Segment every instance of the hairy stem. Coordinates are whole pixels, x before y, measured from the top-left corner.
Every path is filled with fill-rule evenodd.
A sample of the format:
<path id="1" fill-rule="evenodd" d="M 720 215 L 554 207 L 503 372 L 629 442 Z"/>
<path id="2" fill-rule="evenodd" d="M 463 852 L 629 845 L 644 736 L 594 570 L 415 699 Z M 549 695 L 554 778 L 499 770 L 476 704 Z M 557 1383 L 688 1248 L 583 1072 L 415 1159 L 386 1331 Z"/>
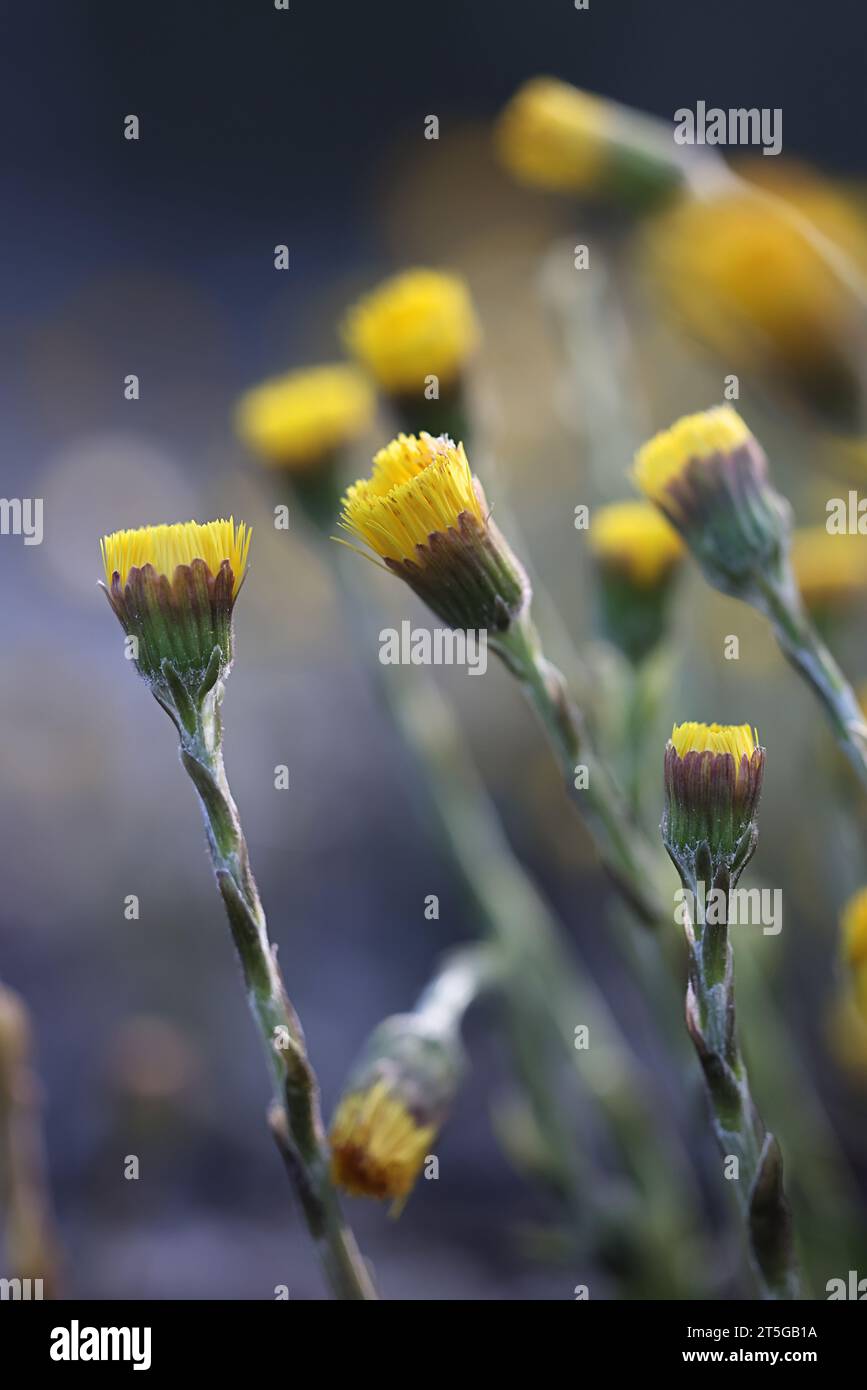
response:
<path id="1" fill-rule="evenodd" d="M 794 1254 L 790 1212 L 783 1186 L 783 1159 L 776 1137 L 767 1131 L 753 1099 L 736 1032 L 733 954 L 728 936 L 728 905 L 723 920 L 709 924 L 688 918 L 684 924 L 690 960 L 685 1011 L 687 1026 L 703 1071 L 715 1135 L 727 1165 L 736 1160 L 734 1188 L 746 1224 L 751 1260 L 763 1297 L 784 1300 L 800 1298 L 800 1282 Z M 700 891 L 695 879 L 680 869 L 682 885 L 697 903 Z M 728 903 L 731 884 L 719 882 Z"/>
<path id="2" fill-rule="evenodd" d="M 193 782 L 201 802 L 212 861 L 244 979 L 249 1005 L 261 1038 L 272 1077 L 275 1098 L 269 1114 L 269 1124 L 294 1186 L 334 1296 L 349 1300 L 369 1300 L 377 1297 L 371 1278 L 341 1211 L 329 1176 L 327 1146 L 322 1123 L 317 1080 L 307 1056 L 301 1024 L 289 1000 L 268 934 L 265 915 L 250 866 L 247 846 L 223 765 L 220 711 L 222 688 L 219 682 L 202 701 L 193 721 L 179 722 L 181 762 Z"/>
<path id="3" fill-rule="evenodd" d="M 790 568 L 787 563 L 781 573 L 770 572 L 756 576 L 757 605 L 772 624 L 781 649 L 790 663 L 814 690 L 825 709 L 837 739 L 864 784 L 867 785 L 867 724 L 854 691 L 808 618 Z"/>

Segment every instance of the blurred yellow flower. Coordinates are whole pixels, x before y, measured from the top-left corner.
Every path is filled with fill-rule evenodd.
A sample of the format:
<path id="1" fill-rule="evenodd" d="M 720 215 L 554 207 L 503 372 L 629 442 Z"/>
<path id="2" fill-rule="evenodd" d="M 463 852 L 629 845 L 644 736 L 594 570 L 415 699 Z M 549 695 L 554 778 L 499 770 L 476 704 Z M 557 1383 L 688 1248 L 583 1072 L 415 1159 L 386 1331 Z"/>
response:
<path id="1" fill-rule="evenodd" d="M 359 439 L 371 423 L 375 408 L 374 394 L 365 376 L 354 365 L 334 364 L 293 371 L 250 390 L 239 401 L 236 412 L 236 429 L 242 441 L 269 464 L 293 470 L 307 470 L 331 459 L 336 452 Z"/>
<path id="2" fill-rule="evenodd" d="M 812 611 L 842 606 L 867 590 L 867 544 L 862 536 L 848 534 L 830 535 L 824 526 L 797 529 L 793 534 L 791 557 L 796 578 L 806 605 Z"/>
<path id="3" fill-rule="evenodd" d="M 237 594 L 245 574 L 251 534 L 247 524 L 229 519 L 201 524 L 194 522 L 159 525 L 115 532 L 102 538 L 100 547 L 108 590 L 113 590 L 113 578 L 117 574 L 121 590 L 125 586 L 131 569 L 151 565 L 158 575 L 172 579 L 178 566 L 190 566 L 194 560 L 202 560 L 212 576 L 217 577 L 224 562 L 228 561 L 233 577 L 233 594 Z"/>
<path id="4" fill-rule="evenodd" d="M 668 429 L 659 433 L 641 448 L 636 455 L 632 478 L 643 493 L 652 501 L 670 501 L 669 485 L 694 461 L 732 452 L 752 437 L 745 423 L 731 406 L 724 405 L 683 417 Z"/>
<path id="5" fill-rule="evenodd" d="M 442 389 L 454 385 L 478 345 L 480 334 L 474 308 L 465 282 L 458 276 L 433 270 L 419 269 L 404 272 L 382 283 L 349 311 L 342 329 L 348 349 L 387 393 L 398 395 L 423 391 L 427 377 L 436 376 Z"/>
<path id="6" fill-rule="evenodd" d="M 416 546 L 427 545 L 432 533 L 445 532 L 456 526 L 461 513 L 469 513 L 483 526 L 484 519 L 463 444 L 456 445 L 445 437 L 435 438 L 423 432 L 419 437 L 400 435 L 374 457 L 371 477 L 357 482 L 347 490 L 340 526 L 367 544 L 380 557 L 394 561 L 415 559 Z"/>
<path id="7" fill-rule="evenodd" d="M 862 270 L 867 263 L 867 224 L 836 187 L 805 170 L 762 170 L 755 186 L 739 184 L 706 198 L 683 200 L 655 221 L 645 233 L 645 263 L 670 309 L 688 331 L 735 366 L 765 362 L 769 367 L 804 378 L 834 376 L 841 370 L 858 311 L 857 301 L 803 226 L 803 218 Z M 787 215 L 786 203 L 796 216 Z"/>
<path id="8" fill-rule="evenodd" d="M 611 124 L 611 112 L 605 101 L 557 79 L 538 76 L 525 83 L 512 98 L 501 115 L 496 130 L 496 145 L 503 164 L 521 182 L 563 192 L 585 192 L 594 188 L 604 167 Z"/>
<path id="9" fill-rule="evenodd" d="M 639 587 L 652 587 L 666 578 L 683 555 L 685 547 L 679 535 L 653 505 L 640 501 L 625 501 L 594 509 L 588 535 L 591 551 L 600 562 L 617 570 Z"/>
<path id="10" fill-rule="evenodd" d="M 366 1090 L 349 1094 L 341 1100 L 330 1132 L 332 1181 L 351 1195 L 402 1200 L 408 1196 L 424 1163 L 428 1148 L 436 1132 L 435 1126 L 419 1124 L 402 1101 L 392 1094 L 388 1082 L 382 1078 Z"/>

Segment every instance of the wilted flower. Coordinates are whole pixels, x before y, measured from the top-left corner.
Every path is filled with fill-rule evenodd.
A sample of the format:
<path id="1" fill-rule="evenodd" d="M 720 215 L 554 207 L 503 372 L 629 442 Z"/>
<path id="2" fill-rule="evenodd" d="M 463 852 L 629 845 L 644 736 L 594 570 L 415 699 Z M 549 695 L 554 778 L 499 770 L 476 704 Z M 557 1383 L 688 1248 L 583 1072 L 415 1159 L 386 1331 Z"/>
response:
<path id="1" fill-rule="evenodd" d="M 236 427 L 241 440 L 268 464 L 292 471 L 305 472 L 330 462 L 339 451 L 358 440 L 371 423 L 375 408 L 374 394 L 364 374 L 350 364 L 333 364 L 293 371 L 250 390 L 239 401 L 236 413 Z"/>
<path id="2" fill-rule="evenodd" d="M 766 455 L 748 427 L 732 407 L 725 405 L 681 418 L 671 428 L 656 435 L 636 455 L 633 479 L 642 492 L 656 504 L 683 536 L 713 584 L 725 592 L 743 597 L 749 591 L 756 574 L 779 565 L 786 549 L 790 526 L 788 505 L 770 486 Z"/>
<path id="3" fill-rule="evenodd" d="M 712 883 L 721 869 L 735 878 L 742 870 L 754 851 L 757 832 L 755 818 L 763 780 L 765 753 L 750 725 L 733 726 L 688 722 L 675 726 L 665 752 L 664 770 L 665 802 L 662 826 L 664 845 L 678 868 L 695 878 L 697 861 L 709 861 L 696 877 Z"/>
<path id="4" fill-rule="evenodd" d="M 230 519 L 200 524 L 195 522 L 150 526 L 105 535 L 100 544 L 106 581 L 102 586 L 114 611 L 133 644 L 130 653 L 138 669 L 164 704 L 174 702 L 171 686 L 178 679 L 189 697 L 196 698 L 230 668 L 232 657 L 232 611 L 246 571 L 250 537 L 248 526 Z"/>
<path id="5" fill-rule="evenodd" d="M 670 133 L 650 118 L 553 78 L 537 77 L 525 83 L 512 98 L 501 115 L 496 132 L 496 144 L 503 163 L 518 181 L 553 191 L 633 203 L 654 201 L 677 190 L 684 181 L 683 162 L 678 160 Z"/>
<path id="6" fill-rule="evenodd" d="M 641 501 L 624 501 L 593 510 L 588 539 L 598 573 L 603 626 L 607 636 L 633 661 L 639 661 L 651 651 L 662 638 L 673 579 L 684 552 L 684 546 L 678 534 L 653 505 Z"/>
<path id="7" fill-rule="evenodd" d="M 397 397 L 421 397 L 429 378 L 436 377 L 439 389 L 454 389 L 477 346 L 480 334 L 474 308 L 465 282 L 456 275 L 424 268 L 407 271 L 383 282 L 350 310 L 342 327 L 347 347 L 387 394 Z"/>
<path id="8" fill-rule="evenodd" d="M 392 1199 L 402 1207 L 419 1175 L 432 1142 L 445 1119 L 463 1070 L 463 1059 L 457 1029 L 428 1029 L 417 1014 L 394 1015 L 374 1031 L 338 1105 L 330 1133 L 332 1181 L 353 1195 Z"/>
<path id="9" fill-rule="evenodd" d="M 472 474 L 463 445 L 422 433 L 419 437 L 400 435 L 374 457 L 371 477 L 351 485 L 343 501 L 342 528 L 371 549 L 449 625 L 461 629 L 506 631 L 529 603 L 529 585 L 523 570 L 489 515 L 482 487 Z"/>

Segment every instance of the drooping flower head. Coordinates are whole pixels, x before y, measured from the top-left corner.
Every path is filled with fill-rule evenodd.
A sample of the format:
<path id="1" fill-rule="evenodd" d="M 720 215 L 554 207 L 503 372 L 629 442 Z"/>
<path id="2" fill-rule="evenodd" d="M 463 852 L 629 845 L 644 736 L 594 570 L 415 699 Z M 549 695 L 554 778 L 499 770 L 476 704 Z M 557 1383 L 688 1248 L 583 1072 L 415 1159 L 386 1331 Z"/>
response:
<path id="1" fill-rule="evenodd" d="M 683 161 L 677 159 L 671 135 L 657 123 L 618 104 L 593 95 L 555 78 L 537 77 L 526 82 L 506 106 L 496 128 L 496 145 L 503 164 L 519 182 L 548 190 L 634 204 L 651 203 L 675 191 L 683 183 Z"/>
<path id="2" fill-rule="evenodd" d="M 386 1019 L 372 1034 L 340 1100 L 330 1131 L 332 1180 L 352 1195 L 394 1200 L 399 1211 L 418 1178 L 433 1141 L 445 1119 L 463 1070 L 463 1057 L 457 1033 L 431 1034 L 417 1014 L 402 1014 Z"/>
<path id="3" fill-rule="evenodd" d="M 406 582 L 451 627 L 504 632 L 529 602 L 529 586 L 524 572 L 489 515 L 482 487 L 472 473 L 463 445 L 422 433 L 419 437 L 400 435 L 374 457 L 371 476 L 352 485 L 344 496 L 341 527 L 356 540 L 361 541 Z"/>
<path id="4" fill-rule="evenodd" d="M 413 269 L 385 281 L 358 302 L 348 313 L 342 330 L 348 350 L 368 370 L 383 391 L 392 396 L 423 397 L 428 378 L 436 377 L 439 389 L 445 391 L 455 388 L 480 339 L 479 327 L 468 288 L 460 276 L 428 269 Z"/>
<path id="5" fill-rule="evenodd" d="M 365 375 L 351 364 L 334 364 L 293 371 L 250 390 L 239 401 L 236 413 L 236 427 L 241 440 L 271 466 L 304 473 L 327 464 L 343 449 L 360 439 L 372 421 L 375 407 L 374 394 Z"/>
<path id="6" fill-rule="evenodd" d="M 632 479 L 648 499 L 656 504 L 683 536 L 712 583 L 725 592 L 744 597 L 757 572 L 780 566 L 787 549 L 790 522 L 788 506 L 770 486 L 766 456 L 748 427 L 731 406 L 725 405 L 679 419 L 671 428 L 656 435 L 637 452 Z"/>
<path id="7" fill-rule="evenodd" d="M 592 510 L 588 539 L 599 580 L 599 596 L 603 629 L 608 637 L 633 661 L 639 661 L 657 646 L 663 635 L 673 578 L 684 553 L 684 546 L 677 532 L 651 504 L 643 501 L 624 501 Z"/>
<path id="8" fill-rule="evenodd" d="M 189 696 L 196 697 L 206 679 L 211 683 L 228 671 L 232 658 L 232 613 L 246 570 L 250 539 L 248 526 L 230 519 L 201 524 L 193 522 L 151 526 L 115 532 L 102 538 L 100 545 L 105 574 L 104 591 L 132 644 L 131 654 L 141 675 L 148 680 L 158 697 L 167 698 L 166 666 L 180 679 Z"/>
<path id="9" fill-rule="evenodd" d="M 757 733 L 748 725 L 736 726 L 688 722 L 675 726 L 665 751 L 664 770 L 665 802 L 662 829 L 665 846 L 678 867 L 694 869 L 698 857 L 708 857 L 713 880 L 722 868 L 735 880 L 754 851 L 757 832 L 755 824 L 765 765 L 765 750 L 759 745 Z"/>

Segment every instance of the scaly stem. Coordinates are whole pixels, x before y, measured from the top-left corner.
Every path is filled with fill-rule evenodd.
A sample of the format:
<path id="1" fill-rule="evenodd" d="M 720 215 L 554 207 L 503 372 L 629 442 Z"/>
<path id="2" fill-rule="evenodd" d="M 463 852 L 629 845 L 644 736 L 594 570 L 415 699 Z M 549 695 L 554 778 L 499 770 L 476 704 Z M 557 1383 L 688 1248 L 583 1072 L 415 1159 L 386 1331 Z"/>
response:
<path id="1" fill-rule="evenodd" d="M 854 691 L 808 618 L 788 562 L 779 570 L 755 576 L 756 604 L 772 624 L 781 649 L 791 664 L 815 691 L 826 711 L 837 739 L 863 782 L 867 785 L 867 724 Z"/>
<path id="2" fill-rule="evenodd" d="M 202 805 L 211 857 L 243 974 L 250 1008 L 259 1030 L 274 1084 L 274 1103 L 269 1115 L 271 1128 L 298 1195 L 311 1234 L 335 1297 L 350 1300 L 375 1299 L 377 1294 L 351 1232 L 343 1218 L 329 1175 L 327 1146 L 321 1118 L 317 1080 L 307 1056 L 301 1024 L 287 996 L 274 951 L 268 938 L 265 916 L 250 866 L 247 848 L 236 807 L 227 783 L 223 762 L 220 713 L 223 686 L 218 682 L 191 717 L 189 708 L 178 722 L 181 762 L 194 783 Z"/>
<path id="3" fill-rule="evenodd" d="M 659 877 L 656 859 L 642 832 L 633 822 L 627 806 L 605 765 L 597 758 L 584 728 L 582 716 L 570 698 L 562 672 L 545 658 L 536 630 L 528 617 L 514 623 L 507 633 L 488 639 L 523 688 L 544 727 L 573 798 L 588 827 L 604 864 L 631 906 L 647 925 L 656 926 L 665 915 L 661 900 L 653 888 Z"/>
<path id="4" fill-rule="evenodd" d="M 793 1248 L 790 1211 L 783 1187 L 783 1159 L 776 1138 L 766 1130 L 753 1099 L 736 1032 L 733 957 L 728 932 L 730 881 L 722 872 L 712 885 L 723 891 L 726 906 L 718 921 L 701 923 L 687 913 L 684 924 L 689 954 L 686 1021 L 705 1078 L 714 1131 L 725 1160 L 736 1159 L 735 1191 L 746 1223 L 752 1265 L 763 1296 L 770 1299 L 798 1299 L 800 1284 Z M 679 867 L 682 884 L 696 904 L 701 891 L 695 877 Z"/>

